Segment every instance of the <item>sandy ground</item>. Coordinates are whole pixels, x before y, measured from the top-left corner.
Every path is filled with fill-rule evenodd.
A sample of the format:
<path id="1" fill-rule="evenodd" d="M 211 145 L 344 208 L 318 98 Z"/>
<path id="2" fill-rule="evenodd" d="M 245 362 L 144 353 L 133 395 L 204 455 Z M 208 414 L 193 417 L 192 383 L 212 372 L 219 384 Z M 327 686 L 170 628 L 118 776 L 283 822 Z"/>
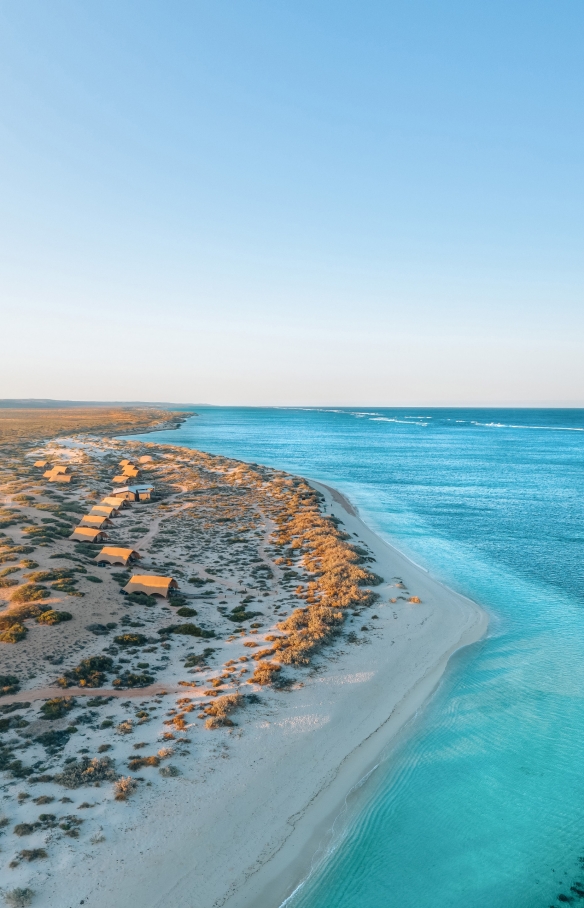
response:
<path id="1" fill-rule="evenodd" d="M 261 690 L 258 704 L 246 710 L 235 727 L 207 732 L 197 726 L 184 744 L 190 748 L 180 776 L 167 780 L 163 790 L 145 785 L 127 802 L 95 806 L 95 816 L 103 818 L 103 835 L 93 836 L 91 849 L 60 849 L 58 862 L 38 864 L 26 877 L 46 908 L 67 908 L 82 904 L 90 908 L 169 908 L 276 908 L 304 877 L 312 856 L 323 841 L 350 788 L 374 765 L 383 748 L 431 694 L 455 649 L 478 640 L 486 633 L 487 615 L 477 605 L 445 587 L 370 531 L 338 491 L 313 483 L 326 497 L 326 512 L 338 516 L 355 541 L 366 542 L 376 558 L 371 568 L 385 578 L 375 606 L 352 616 L 337 643 L 323 651 L 310 668 L 298 673 L 298 681 L 290 690 Z M 414 595 L 421 603 L 407 601 Z"/>

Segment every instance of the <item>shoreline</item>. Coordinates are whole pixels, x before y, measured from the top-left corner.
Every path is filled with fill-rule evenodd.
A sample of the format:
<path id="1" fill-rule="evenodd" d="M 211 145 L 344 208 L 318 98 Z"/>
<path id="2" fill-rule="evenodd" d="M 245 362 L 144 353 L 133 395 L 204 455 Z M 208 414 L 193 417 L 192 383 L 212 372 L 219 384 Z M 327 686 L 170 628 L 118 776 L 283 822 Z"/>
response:
<path id="1" fill-rule="evenodd" d="M 350 797 L 379 765 L 388 746 L 397 742 L 400 734 L 436 691 L 454 653 L 483 639 L 488 630 L 489 616 L 477 603 L 447 587 L 393 546 L 382 539 L 362 521 L 352 503 L 338 490 L 318 481 L 307 479 L 310 485 L 330 498 L 329 507 L 333 502 L 344 510 L 344 523 L 359 525 L 359 536 L 371 545 L 372 540 L 395 562 L 405 564 L 410 571 L 421 572 L 425 580 L 468 607 L 470 620 L 462 628 L 459 637 L 429 665 L 380 723 L 349 752 L 294 823 L 293 830 L 280 849 L 247 878 L 232 896 L 215 904 L 230 908 L 282 908 L 324 859 L 334 836 L 333 827 Z"/>

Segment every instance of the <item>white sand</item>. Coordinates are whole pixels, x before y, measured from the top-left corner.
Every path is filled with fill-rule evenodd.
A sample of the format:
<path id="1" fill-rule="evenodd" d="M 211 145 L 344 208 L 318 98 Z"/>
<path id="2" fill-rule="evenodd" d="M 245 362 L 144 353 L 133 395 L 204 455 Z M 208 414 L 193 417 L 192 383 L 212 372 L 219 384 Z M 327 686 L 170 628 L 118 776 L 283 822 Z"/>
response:
<path id="1" fill-rule="evenodd" d="M 105 841 L 83 852 L 76 847 L 48 872 L 39 866 L 33 886 L 46 908 L 66 908 L 82 904 L 90 908 L 245 908 L 276 908 L 305 876 L 311 859 L 351 789 L 375 763 L 383 748 L 431 694 L 455 649 L 478 640 L 487 630 L 487 616 L 479 606 L 446 588 L 370 531 L 338 493 L 314 483 L 327 497 L 327 509 L 341 518 L 349 534 L 356 533 L 372 550 L 378 562 L 370 567 L 388 581 L 377 589 L 382 599 L 346 625 L 364 641 L 361 645 L 347 643 L 346 637 L 319 657 L 313 670 L 298 674 L 304 684 L 289 692 L 261 691 L 261 704 L 237 715 L 238 728 L 212 731 L 192 730 L 191 767 L 160 790 L 143 785 L 128 803 L 108 803 L 104 818 Z M 388 599 L 405 594 L 395 586 L 394 576 L 402 577 L 409 596 L 419 596 L 421 605 L 399 599 L 393 606 Z"/>

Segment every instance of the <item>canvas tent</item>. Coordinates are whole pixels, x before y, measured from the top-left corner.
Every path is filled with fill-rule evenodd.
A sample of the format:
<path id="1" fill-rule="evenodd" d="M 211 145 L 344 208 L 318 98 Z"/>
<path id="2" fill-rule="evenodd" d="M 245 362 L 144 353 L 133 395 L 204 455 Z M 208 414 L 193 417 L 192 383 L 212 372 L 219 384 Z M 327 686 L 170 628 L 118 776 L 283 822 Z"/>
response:
<path id="1" fill-rule="evenodd" d="M 138 462 L 142 464 L 152 462 L 153 460 L 152 456 L 148 455 L 144 455 L 138 458 Z"/>
<path id="2" fill-rule="evenodd" d="M 174 578 L 154 575 L 134 575 L 129 582 L 123 589 L 122 592 L 129 594 L 133 592 L 142 592 L 151 595 L 158 595 L 167 598 L 171 590 L 178 589 L 178 584 Z"/>
<path id="3" fill-rule="evenodd" d="M 43 468 L 43 469 L 48 466 L 50 462 L 47 460 L 39 460 L 34 463 L 34 467 L 39 468 Z"/>
<path id="4" fill-rule="evenodd" d="M 70 483 L 72 479 L 72 474 L 68 473 L 55 473 L 49 476 L 49 482 L 57 482 Z"/>
<path id="5" fill-rule="evenodd" d="M 118 509 L 128 508 L 129 506 L 127 502 L 124 498 L 120 497 L 110 496 L 106 496 L 100 503 L 100 507 L 101 505 L 108 506 L 113 506 Z"/>
<path id="6" fill-rule="evenodd" d="M 99 543 L 107 539 L 107 534 L 101 530 L 95 528 L 79 525 L 74 531 L 72 535 L 68 538 L 72 540 L 79 540 L 94 543 Z"/>
<path id="7" fill-rule="evenodd" d="M 90 515 L 101 515 L 110 518 L 119 516 L 120 509 L 116 506 L 110 505 L 103 505 L 94 505 L 90 511 Z"/>
<path id="8" fill-rule="evenodd" d="M 79 526 L 89 526 L 100 529 L 107 527 L 111 527 L 112 525 L 111 521 L 104 515 L 93 515 L 85 515 L 81 520 Z"/>
<path id="9" fill-rule="evenodd" d="M 103 548 L 96 558 L 98 564 L 120 564 L 124 566 L 136 560 L 140 559 L 140 554 L 133 549 L 109 546 Z"/>

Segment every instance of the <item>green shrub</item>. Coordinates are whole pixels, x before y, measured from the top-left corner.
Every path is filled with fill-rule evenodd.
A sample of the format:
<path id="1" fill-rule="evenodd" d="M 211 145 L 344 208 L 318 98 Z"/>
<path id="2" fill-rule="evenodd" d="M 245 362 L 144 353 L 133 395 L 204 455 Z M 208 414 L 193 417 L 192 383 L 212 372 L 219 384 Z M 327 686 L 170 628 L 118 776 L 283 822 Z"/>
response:
<path id="1" fill-rule="evenodd" d="M 10 675 L 0 675 L 0 696 L 16 693 L 20 687 L 20 682 L 17 677 Z"/>
<path id="2" fill-rule="evenodd" d="M 11 599 L 13 603 L 23 604 L 48 598 L 50 594 L 46 587 L 31 583 L 22 586 L 13 593 Z"/>
<path id="3" fill-rule="evenodd" d="M 63 676 L 58 679 L 58 684 L 63 687 L 68 687 L 74 685 L 78 685 L 84 687 L 96 688 L 101 687 L 106 679 L 106 673 L 113 671 L 113 660 L 109 657 L 101 655 L 96 655 L 82 660 L 75 668 L 65 671 Z"/>
<path id="4" fill-rule="evenodd" d="M 62 773 L 55 775 L 54 781 L 66 788 L 73 789 L 86 785 L 91 785 L 96 782 L 107 781 L 114 781 L 118 778 L 114 762 L 110 757 L 94 758 L 90 759 L 84 755 L 79 761 L 75 760 L 67 765 Z"/>
<path id="5" fill-rule="evenodd" d="M 116 644 L 123 647 L 131 647 L 142 646 L 147 643 L 147 638 L 145 635 L 138 633 L 124 633 L 126 634 L 119 635 L 114 638 Z"/>
<path id="6" fill-rule="evenodd" d="M 158 632 L 161 635 L 166 636 L 170 634 L 183 634 L 207 639 L 215 636 L 214 631 L 204 630 L 197 625 L 190 623 L 179 625 L 170 625 L 164 628 L 159 629 Z"/>
<path id="7" fill-rule="evenodd" d="M 189 607 L 184 606 L 179 608 L 176 613 L 181 617 L 188 618 L 196 616 L 198 614 L 197 610 L 193 609 Z"/>
<path id="8" fill-rule="evenodd" d="M 39 615 L 36 620 L 38 624 L 54 625 L 63 622 L 71 620 L 73 616 L 69 612 L 50 609 L 50 610 L 44 612 Z"/>
<path id="9" fill-rule="evenodd" d="M 1 633 L 0 634 L 0 642 L 10 644 L 14 644 L 24 639 L 28 633 L 27 629 L 23 624 L 15 623 L 10 627 Z"/>
<path id="10" fill-rule="evenodd" d="M 53 720 L 61 718 L 73 709 L 76 705 L 76 700 L 72 697 L 57 697 L 46 701 L 40 708 L 41 715 L 40 718 L 47 720 Z"/>

